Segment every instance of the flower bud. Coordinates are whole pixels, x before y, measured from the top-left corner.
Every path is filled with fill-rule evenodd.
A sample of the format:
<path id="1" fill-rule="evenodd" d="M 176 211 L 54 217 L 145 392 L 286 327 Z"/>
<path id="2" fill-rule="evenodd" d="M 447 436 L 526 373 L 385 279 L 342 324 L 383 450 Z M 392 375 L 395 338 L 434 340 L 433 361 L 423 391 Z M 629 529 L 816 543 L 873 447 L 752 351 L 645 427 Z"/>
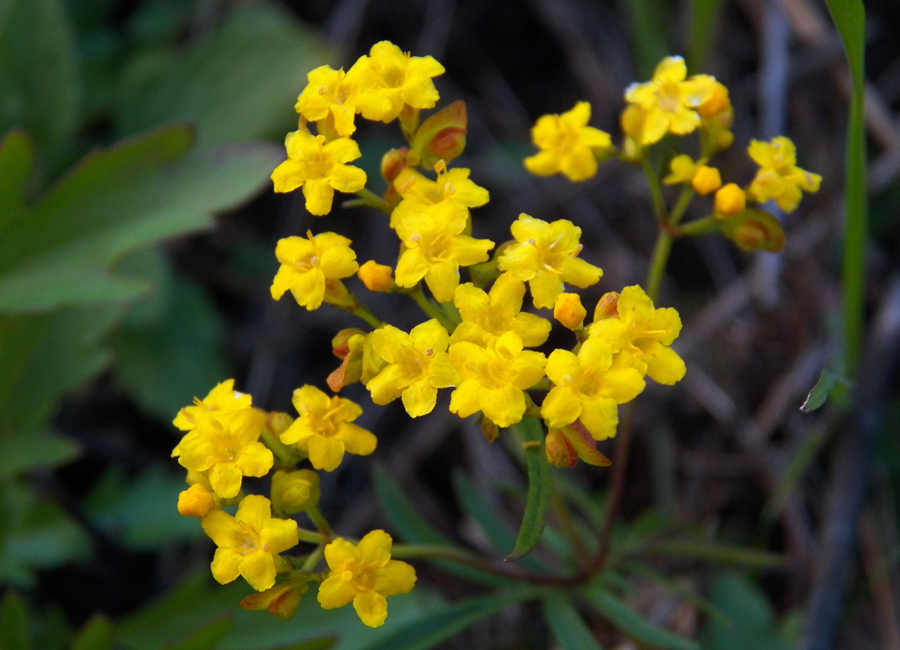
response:
<path id="1" fill-rule="evenodd" d="M 557 296 L 554 307 L 554 318 L 567 328 L 574 331 L 582 329 L 584 319 L 587 313 L 581 302 L 579 295 L 572 293 L 562 293 Z"/>
<path id="2" fill-rule="evenodd" d="M 179 496 L 177 507 L 180 514 L 184 516 L 201 518 L 215 508 L 215 500 L 213 495 L 207 487 L 198 482 L 190 486 L 188 490 L 182 491 Z"/>
<path id="3" fill-rule="evenodd" d="M 703 118 L 708 118 L 723 112 L 731 108 L 728 89 L 721 83 L 715 82 L 712 93 L 708 99 L 699 105 L 696 109 L 698 114 Z"/>
<path id="4" fill-rule="evenodd" d="M 664 178 L 663 182 L 668 185 L 691 182 L 697 170 L 697 165 L 690 156 L 683 154 L 677 156 L 671 160 L 670 165 L 671 174 Z"/>
<path id="5" fill-rule="evenodd" d="M 744 190 L 734 183 L 729 183 L 722 187 L 716 192 L 714 212 L 717 219 L 721 219 L 727 216 L 732 216 L 742 213 L 746 208 L 746 196 Z"/>
<path id="6" fill-rule="evenodd" d="M 406 158 L 408 151 L 406 147 L 398 149 L 392 149 L 386 152 L 382 158 L 381 163 L 381 174 L 390 186 L 394 180 L 403 169 L 407 167 Z"/>
<path id="7" fill-rule="evenodd" d="M 410 152 L 406 159 L 410 164 L 430 168 L 441 159 L 448 162 L 462 154 L 466 146 L 467 123 L 467 113 L 465 103 L 460 100 L 454 102 L 432 115 L 420 125 L 413 138 Z"/>
<path id="8" fill-rule="evenodd" d="M 577 455 L 575 450 L 565 435 L 563 435 L 559 429 L 550 429 L 546 437 L 545 444 L 545 452 L 548 462 L 558 468 L 569 468 L 574 466 L 577 460 Z"/>
<path id="9" fill-rule="evenodd" d="M 691 183 L 695 191 L 702 195 L 706 195 L 718 189 L 721 185 L 721 178 L 718 169 L 704 165 L 701 165 L 695 170 Z"/>
<path id="10" fill-rule="evenodd" d="M 342 330 L 332 341 L 333 353 L 343 361 L 340 366 L 328 376 L 327 382 L 332 391 L 337 393 L 345 386 L 360 380 L 363 367 L 363 351 L 366 340 L 366 335 L 357 329 Z"/>
<path id="11" fill-rule="evenodd" d="M 287 413 L 274 411 L 267 414 L 265 425 L 266 432 L 267 431 L 277 438 L 282 433 L 288 429 L 295 419 Z"/>
<path id="12" fill-rule="evenodd" d="M 617 308 L 619 297 L 619 292 L 608 292 L 602 296 L 598 302 L 594 312 L 594 322 L 618 316 Z"/>
<path id="13" fill-rule="evenodd" d="M 393 285 L 391 277 L 392 273 L 392 267 L 379 264 L 371 259 L 359 267 L 357 274 L 369 290 L 375 292 L 386 292 L 390 291 Z"/>
<path id="14" fill-rule="evenodd" d="M 273 507 L 287 514 L 293 514 L 306 511 L 316 506 L 320 497 L 319 477 L 315 471 L 306 469 L 289 472 L 278 471 L 274 474 L 271 483 L 271 494 Z"/>
<path id="15" fill-rule="evenodd" d="M 358 305 L 355 299 L 340 280 L 331 278 L 325 278 L 324 302 L 343 309 L 351 308 Z"/>
<path id="16" fill-rule="evenodd" d="M 282 620 L 288 620 L 294 616 L 298 608 L 301 597 L 308 589 L 308 582 L 304 579 L 300 578 L 286 581 L 276 585 L 264 591 L 245 597 L 240 604 L 243 609 L 254 611 L 265 609 L 272 615 Z"/>
<path id="17" fill-rule="evenodd" d="M 770 214 L 760 210 L 751 208 L 738 215 L 733 216 L 722 221 L 722 231 L 725 236 L 732 240 L 743 250 L 751 252 L 761 250 L 772 252 L 779 252 L 783 249 L 785 241 L 784 232 L 778 220 Z"/>

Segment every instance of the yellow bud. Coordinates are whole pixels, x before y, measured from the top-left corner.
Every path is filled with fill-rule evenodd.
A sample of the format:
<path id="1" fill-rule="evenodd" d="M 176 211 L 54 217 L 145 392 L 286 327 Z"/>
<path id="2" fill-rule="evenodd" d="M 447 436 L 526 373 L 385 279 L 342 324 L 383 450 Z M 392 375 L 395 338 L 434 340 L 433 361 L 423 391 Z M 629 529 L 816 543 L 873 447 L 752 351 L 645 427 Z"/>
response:
<path id="1" fill-rule="evenodd" d="M 578 457 L 575 450 L 567 438 L 557 429 L 550 429 L 546 437 L 545 444 L 545 452 L 548 462 L 558 468 L 569 468 L 574 466 Z"/>
<path id="2" fill-rule="evenodd" d="M 570 330 L 580 330 L 587 313 L 581 302 L 579 295 L 572 293 L 562 293 L 557 296 L 554 308 L 554 318 Z"/>
<path id="3" fill-rule="evenodd" d="M 708 99 L 697 107 L 697 113 L 704 118 L 713 116 L 727 110 L 731 107 L 728 89 L 722 84 L 717 81 L 714 85 L 712 94 Z"/>
<path id="4" fill-rule="evenodd" d="M 181 492 L 179 496 L 177 508 L 180 514 L 184 516 L 195 517 L 199 518 L 203 517 L 215 508 L 215 500 L 211 492 L 201 483 L 195 483 L 187 490 Z"/>
<path id="5" fill-rule="evenodd" d="M 381 165 L 381 173 L 390 186 L 394 180 L 407 165 L 406 160 L 408 149 L 404 147 L 399 149 L 392 149 L 386 152 L 382 158 Z"/>
<path id="6" fill-rule="evenodd" d="M 467 112 L 465 103 L 459 99 L 433 114 L 420 125 L 412 141 L 409 160 L 411 164 L 419 164 L 424 167 L 431 167 L 440 160 L 447 162 L 451 161 L 463 153 L 466 144 L 467 126 Z"/>
<path id="7" fill-rule="evenodd" d="M 243 609 L 253 611 L 267 609 L 270 614 L 282 620 L 287 620 L 293 617 L 297 610 L 302 596 L 308 589 L 308 582 L 301 578 L 286 581 L 262 592 L 256 593 L 244 598 L 240 604 Z"/>
<path id="8" fill-rule="evenodd" d="M 743 212 L 746 208 L 746 195 L 743 189 L 734 183 L 729 183 L 722 187 L 716 192 L 714 213 L 718 219 L 739 214 Z"/>
<path id="9" fill-rule="evenodd" d="M 696 170 L 691 181 L 693 187 L 700 195 L 706 195 L 718 189 L 721 185 L 721 178 L 718 169 L 704 165 L 700 165 Z"/>
<path id="10" fill-rule="evenodd" d="M 640 142 L 643 131 L 645 116 L 644 110 L 634 104 L 629 104 L 623 111 L 620 118 L 620 124 L 623 132 L 628 136 Z"/>
<path id="11" fill-rule="evenodd" d="M 779 252 L 784 248 L 785 238 L 783 230 L 779 222 L 769 213 L 756 209 L 747 209 L 743 213 L 731 217 L 722 221 L 722 233 L 727 237 L 732 240 L 743 250 L 751 252 L 762 250 L 770 252 Z"/>
<path id="12" fill-rule="evenodd" d="M 598 302 L 594 312 L 594 322 L 618 316 L 617 308 L 619 297 L 619 292 L 608 292 L 602 296 Z"/>
<path id="13" fill-rule="evenodd" d="M 379 264 L 371 260 L 359 267 L 357 274 L 369 290 L 375 292 L 386 292 L 391 290 L 392 286 L 392 267 Z"/>
<path id="14" fill-rule="evenodd" d="M 271 486 L 271 494 L 273 507 L 287 514 L 292 514 L 309 510 L 317 505 L 320 497 L 319 476 L 314 470 L 303 469 L 291 472 L 277 471 L 273 476 Z"/>
<path id="15" fill-rule="evenodd" d="M 345 309 L 357 306 L 356 300 L 339 279 L 325 278 L 325 286 L 323 302 Z"/>
<path id="16" fill-rule="evenodd" d="M 277 437 L 282 433 L 288 429 L 295 419 L 287 413 L 279 412 L 272 412 L 267 415 L 265 426 L 266 430 L 267 431 Z"/>
<path id="17" fill-rule="evenodd" d="M 724 150 L 730 147 L 733 143 L 734 139 L 734 135 L 731 131 L 723 130 L 717 134 L 715 143 L 718 151 Z"/>

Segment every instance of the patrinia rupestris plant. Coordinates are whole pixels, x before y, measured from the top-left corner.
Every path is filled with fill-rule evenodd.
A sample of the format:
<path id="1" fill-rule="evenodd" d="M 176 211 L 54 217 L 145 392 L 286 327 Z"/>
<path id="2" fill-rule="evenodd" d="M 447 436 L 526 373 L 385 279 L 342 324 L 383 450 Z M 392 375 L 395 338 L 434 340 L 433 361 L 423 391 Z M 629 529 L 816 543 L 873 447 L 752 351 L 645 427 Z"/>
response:
<path id="1" fill-rule="evenodd" d="M 507 561 L 525 558 L 541 539 L 556 478 L 551 468 L 570 468 L 579 460 L 601 468 L 612 464 L 595 446 L 621 431 L 609 502 L 598 538 L 586 545 L 568 530 L 577 571 L 557 576 L 542 566 L 526 571 L 494 563 L 451 545 L 394 545 L 389 534 L 375 529 L 358 541 L 338 537 L 319 508 L 319 471 L 333 472 L 347 453 L 366 456 L 377 452 L 377 436 L 353 423 L 363 411 L 352 401 L 305 384 L 292 395 L 297 415 L 257 410 L 229 379 L 179 412 L 173 424 L 187 433 L 172 453 L 189 472 L 177 507 L 182 515 L 196 517 L 217 546 L 212 575 L 223 584 L 242 576 L 259 592 L 241 604 L 289 619 L 310 585 L 317 585 L 319 605 L 327 609 L 352 603 L 365 625 L 380 627 L 387 616 L 386 597 L 414 589 L 416 570 L 400 558 L 425 558 L 466 564 L 483 575 L 539 586 L 511 599 L 540 598 L 549 617 L 572 610 L 558 589 L 577 589 L 613 622 L 666 647 L 694 647 L 687 640 L 632 623 L 634 614 L 606 594 L 597 579 L 608 559 L 612 529 L 621 496 L 630 435 L 630 417 L 618 418 L 622 404 L 626 415 L 649 380 L 672 386 L 685 375 L 685 363 L 670 346 L 682 330 L 678 311 L 654 306 L 673 239 L 721 233 L 746 251 L 781 251 L 785 237 L 777 219 L 757 206 L 773 199 L 784 212 L 796 209 L 803 192 L 817 192 L 821 177 L 797 167 L 794 145 L 785 137 L 750 142 L 748 153 L 760 168 L 745 186 L 723 180 L 710 158 L 732 145 L 732 112 L 727 89 L 709 75 L 688 76 L 681 57 L 664 58 L 649 82 L 632 84 L 625 92 L 621 147 L 616 149 L 609 134 L 588 125 L 591 105 L 581 101 L 565 114 L 541 116 L 531 133 L 539 152 L 523 161 L 530 172 L 542 176 L 561 174 L 578 183 L 594 176 L 600 163 L 613 159 L 640 166 L 646 172 L 659 229 L 646 284 L 603 294 L 586 325 L 588 311 L 567 285 L 583 289 L 596 284 L 603 273 L 580 243 L 581 229 L 569 220 L 546 220 L 522 213 L 511 225 L 511 239 L 500 244 L 477 237 L 470 210 L 487 204 L 490 194 L 471 179 L 469 169 L 449 167 L 466 145 L 466 109 L 460 100 L 420 121 L 420 111 L 434 108 L 440 98 L 432 80 L 445 70 L 433 57 L 413 57 L 388 42 L 377 43 L 346 72 L 323 66 L 309 73 L 309 84 L 298 98 L 299 128 L 286 136 L 287 159 L 271 174 L 276 192 L 303 191 L 308 212 L 321 217 L 331 212 L 335 191 L 358 195 L 350 204 L 371 206 L 385 213 L 402 246 L 394 268 L 371 261 L 359 265 L 349 239 L 331 231 L 282 238 L 274 250 L 280 266 L 270 289 L 276 301 L 288 292 L 309 311 L 326 303 L 358 316 L 369 328 L 342 330 L 333 339 L 334 354 L 342 361 L 326 380 L 334 394 L 353 382 L 363 382 L 376 405 L 400 399 L 411 417 L 427 416 L 435 407 L 438 390 L 451 389 L 449 410 L 463 418 L 478 414 L 487 443 L 502 434 L 515 437 L 530 481 L 522 525 Z M 398 124 L 409 146 L 385 152 L 380 168 L 389 188 L 380 196 L 367 189 L 366 173 L 351 164 L 362 155 L 353 135 L 357 118 Z M 343 281 L 355 274 L 368 291 L 404 294 L 421 306 L 425 320 L 407 332 L 383 321 Z M 528 292 L 535 308 L 551 310 L 553 319 L 572 332 L 571 347 L 540 353 L 551 332 L 551 319 L 522 309 Z M 699 135 L 698 159 L 684 153 L 664 162 L 658 143 L 667 136 L 685 137 Z M 269 497 L 243 492 L 242 477 L 264 477 L 273 471 Z M 697 194 L 710 198 L 707 216 L 684 224 L 686 209 Z M 683 188 L 671 208 L 664 199 L 665 184 Z M 291 516 L 304 512 L 313 528 L 301 528 Z M 391 493 L 390 479 L 382 476 L 381 492 Z M 659 162 L 669 163 L 667 175 L 656 173 Z M 469 282 L 461 281 L 460 267 L 468 269 Z M 285 553 L 302 544 L 297 557 Z"/>

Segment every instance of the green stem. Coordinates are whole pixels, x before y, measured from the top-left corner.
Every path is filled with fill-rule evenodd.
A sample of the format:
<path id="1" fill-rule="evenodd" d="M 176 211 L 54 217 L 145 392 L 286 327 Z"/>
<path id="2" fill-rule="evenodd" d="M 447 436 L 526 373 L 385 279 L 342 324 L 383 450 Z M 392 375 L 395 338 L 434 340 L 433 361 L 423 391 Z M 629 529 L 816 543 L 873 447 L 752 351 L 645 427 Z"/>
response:
<path id="1" fill-rule="evenodd" d="M 315 567 L 324 555 L 324 545 L 319 545 L 307 558 L 300 570 L 304 574 L 311 573 Z"/>
<path id="2" fill-rule="evenodd" d="M 356 195 L 360 197 L 362 204 L 379 210 L 389 215 L 391 214 L 392 210 L 385 200 L 366 188 L 364 188 L 356 192 Z M 349 201 L 344 204 L 344 206 L 351 207 L 359 204 L 355 201 Z"/>
<path id="3" fill-rule="evenodd" d="M 298 539 L 301 541 L 313 543 L 321 545 L 327 542 L 328 540 L 323 534 L 298 527 L 297 531 Z"/>
<path id="4" fill-rule="evenodd" d="M 696 237 L 710 235 L 721 231 L 721 222 L 712 215 L 696 220 L 690 222 L 682 226 L 678 226 L 673 234 L 676 237 L 692 236 Z"/>
<path id="5" fill-rule="evenodd" d="M 672 226 L 676 226 L 680 222 L 695 193 L 693 189 L 690 185 L 685 185 L 676 203 L 671 212 L 668 223 Z"/>
<path id="6" fill-rule="evenodd" d="M 272 451 L 277 458 L 282 468 L 289 470 L 295 467 L 299 459 L 291 450 L 289 446 L 284 444 L 274 435 L 270 432 L 264 429 L 262 432 L 261 437 L 263 444 Z"/>
<path id="7" fill-rule="evenodd" d="M 421 283 L 418 283 L 415 287 L 408 291 L 404 291 L 403 293 L 413 299 L 426 315 L 438 320 L 451 334 L 455 328 L 455 324 L 450 319 L 444 310 L 426 296 L 422 288 Z"/>
<path id="8" fill-rule="evenodd" d="M 662 279 L 668 260 L 672 244 L 672 237 L 665 228 L 660 228 L 657 238 L 648 272 L 646 293 L 654 303 L 657 299 Z"/>
<path id="9" fill-rule="evenodd" d="M 651 192 L 654 211 L 657 217 L 658 222 L 663 226 L 667 221 L 667 213 L 658 176 L 652 166 L 648 158 L 645 157 L 641 162 L 642 168 L 648 180 Z"/>
<path id="10" fill-rule="evenodd" d="M 306 512 L 306 513 L 321 535 L 327 542 L 333 538 L 333 532 L 328 521 L 321 512 L 318 506 L 315 506 Z"/>

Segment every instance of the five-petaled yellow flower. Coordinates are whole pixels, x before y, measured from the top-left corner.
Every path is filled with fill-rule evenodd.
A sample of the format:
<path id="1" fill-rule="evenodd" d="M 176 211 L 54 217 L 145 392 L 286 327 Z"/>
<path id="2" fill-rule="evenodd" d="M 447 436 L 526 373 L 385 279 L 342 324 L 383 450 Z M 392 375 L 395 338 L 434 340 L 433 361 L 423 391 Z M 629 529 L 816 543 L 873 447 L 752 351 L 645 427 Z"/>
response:
<path id="1" fill-rule="evenodd" d="M 289 158 L 278 166 L 271 175 L 275 192 L 289 192 L 301 186 L 306 202 L 306 208 L 311 214 L 319 216 L 328 214 L 331 209 L 335 190 L 347 193 L 355 193 L 366 185 L 366 174 L 362 169 L 345 164 L 360 157 L 361 153 L 356 142 L 349 138 L 340 137 L 327 143 L 324 135 L 314 136 L 304 128 L 286 135 L 285 144 Z"/>
<path id="2" fill-rule="evenodd" d="M 500 270 L 509 272 L 516 277 L 529 283 L 535 306 L 541 308 L 552 308 L 558 295 L 563 291 L 563 283 L 567 282 L 583 289 L 598 282 L 603 270 L 576 257 L 583 250 L 579 242 L 582 230 L 566 219 L 549 223 L 523 213 L 511 227 L 511 232 L 518 243 L 510 246 L 498 258 Z"/>
<path id="3" fill-rule="evenodd" d="M 186 435 L 172 453 L 186 469 L 201 472 L 208 471 L 209 484 L 216 496 L 226 499 L 236 497 L 240 490 L 243 476 L 260 477 L 268 473 L 274 462 L 272 452 L 258 441 L 265 423 L 265 414 L 252 408 L 247 408 L 238 412 L 225 423 L 213 419 L 194 429 Z"/>
<path id="4" fill-rule="evenodd" d="M 356 273 L 358 269 L 355 252 L 349 247 L 352 240 L 332 232 L 321 233 L 314 236 L 308 230 L 306 238 L 293 236 L 279 240 L 277 244 L 275 254 L 281 265 L 271 285 L 271 296 L 278 301 L 286 291 L 290 290 L 300 306 L 304 306 L 309 310 L 317 309 L 325 297 L 326 279 L 339 279 L 348 277 Z"/>
<path id="5" fill-rule="evenodd" d="M 326 65 L 317 68 L 308 73 L 308 83 L 299 96 L 294 109 L 309 121 L 323 120 L 331 116 L 336 133 L 341 136 L 350 136 L 355 130 L 354 118 L 357 111 L 356 104 L 360 79 L 364 65 L 360 59 L 346 74 L 343 69 L 335 70 Z"/>
<path id="6" fill-rule="evenodd" d="M 546 374 L 555 385 L 546 396 L 541 406 L 541 414 L 551 428 L 561 428 L 580 420 L 595 440 L 602 440 L 615 436 L 618 420 L 617 405 L 633 400 L 644 388 L 645 383 L 641 373 L 630 367 L 619 368 L 612 367 L 613 359 L 612 348 L 607 341 L 595 337 L 584 342 L 577 355 L 565 350 L 557 349 L 550 354 L 546 366 Z"/>
<path id="7" fill-rule="evenodd" d="M 779 135 L 770 142 L 752 141 L 748 148 L 749 155 L 760 167 L 748 190 L 749 197 L 760 203 L 775 199 L 779 207 L 787 213 L 795 210 L 801 199 L 801 190 L 811 193 L 818 192 L 822 176 L 804 170 L 796 166 L 796 150 L 792 140 Z"/>
<path id="8" fill-rule="evenodd" d="M 242 500 L 234 517 L 222 510 L 213 510 L 202 519 L 202 526 L 207 535 L 218 545 L 211 567 L 214 578 L 221 584 L 232 582 L 241 574 L 256 591 L 263 591 L 272 587 L 275 582 L 277 564 L 284 562 L 278 554 L 298 544 L 297 524 L 294 520 L 271 518 L 270 500 L 262 496 L 250 495 Z"/>
<path id="9" fill-rule="evenodd" d="M 374 530 L 365 535 L 356 546 L 340 537 L 326 546 L 324 553 L 330 572 L 319 588 L 318 600 L 323 609 L 334 609 L 352 602 L 357 613 L 364 624 L 372 628 L 382 626 L 387 616 L 386 597 L 406 593 L 413 589 L 416 579 L 415 569 L 406 562 L 391 559 L 392 538 L 382 530 Z"/>
<path id="10" fill-rule="evenodd" d="M 477 185 L 469 179 L 470 170 L 463 168 L 456 168 L 446 171 L 444 165 L 438 165 L 437 170 L 437 181 L 432 181 L 417 171 L 407 167 L 400 172 L 394 181 L 394 186 L 403 198 L 391 214 L 391 227 L 395 228 L 408 216 L 427 209 L 433 205 L 442 205 L 449 209 L 444 213 L 451 215 L 455 219 L 461 216 L 467 219 L 469 215 L 469 208 L 482 206 L 488 202 L 489 194 L 487 190 Z"/>
<path id="11" fill-rule="evenodd" d="M 314 468 L 331 472 L 341 463 L 345 452 L 358 455 L 369 455 L 376 449 L 377 439 L 372 433 L 351 423 L 362 414 L 362 408 L 351 400 L 334 396 L 330 397 L 325 393 L 310 384 L 294 390 L 293 403 L 300 416 L 280 436 L 281 441 L 286 444 L 300 443 L 307 451 L 310 461 Z"/>
<path id="12" fill-rule="evenodd" d="M 681 331 L 681 320 L 676 310 L 672 308 L 655 309 L 653 303 L 641 287 L 636 285 L 624 288 L 617 300 L 617 314 L 597 321 L 590 326 L 590 337 L 605 340 L 611 345 L 613 352 L 617 353 L 615 364 L 632 367 L 662 384 L 673 385 L 685 375 L 685 364 L 676 352 L 669 347 Z"/>
<path id="13" fill-rule="evenodd" d="M 524 160 L 527 170 L 537 175 L 547 176 L 557 173 L 562 173 L 573 181 L 583 181 L 596 175 L 598 163 L 597 158 L 612 148 L 610 135 L 596 128 L 587 126 L 591 112 L 590 104 L 586 102 L 578 102 L 573 109 L 560 115 L 544 115 L 539 118 L 531 132 L 533 143 L 542 151 Z"/>
<path id="14" fill-rule="evenodd" d="M 226 422 L 237 412 L 251 406 L 252 400 L 251 396 L 234 390 L 234 379 L 229 379 L 215 386 L 204 399 L 194 398 L 194 405 L 185 407 L 180 410 L 173 422 L 176 427 L 183 431 L 190 431 L 200 424 L 212 419 L 217 419 L 221 422 Z"/>
<path id="15" fill-rule="evenodd" d="M 467 215 L 454 215 L 452 206 L 439 204 L 423 207 L 422 211 L 410 214 L 397 224 L 396 232 L 405 246 L 396 266 L 395 283 L 402 287 L 413 287 L 423 278 L 437 301 L 450 302 L 459 283 L 459 267 L 488 261 L 488 251 L 494 247 L 494 242 L 486 239 L 476 239 L 463 234 L 467 224 Z"/>
<path id="16" fill-rule="evenodd" d="M 650 82 L 632 84 L 625 92 L 625 100 L 640 107 L 643 111 L 641 144 L 646 145 L 655 143 L 668 133 L 683 135 L 693 132 L 700 124 L 700 116 L 697 111 L 698 107 L 712 97 L 716 86 L 715 78 L 707 75 L 696 75 L 686 80 L 686 65 L 682 57 L 674 56 L 666 58 L 658 65 Z"/>
<path id="17" fill-rule="evenodd" d="M 450 348 L 450 360 L 457 369 L 462 380 L 451 396 L 450 411 L 463 418 L 480 411 L 499 427 L 507 427 L 520 421 L 526 409 L 525 391 L 543 378 L 546 358 L 542 353 L 523 350 L 522 340 L 515 333 L 510 331 L 491 341 L 484 347 L 466 341 L 453 344 Z"/>
<path id="18" fill-rule="evenodd" d="M 522 341 L 524 347 L 536 347 L 542 345 L 548 338 L 552 324 L 547 320 L 534 314 L 521 312 L 525 289 L 524 283 L 510 273 L 504 273 L 496 280 L 488 294 L 471 283 L 461 284 L 455 291 L 454 302 L 463 320 L 456 328 L 450 338 L 451 344 L 463 341 L 467 341 L 484 347 L 490 341 L 509 331 L 516 333 Z"/>
<path id="19" fill-rule="evenodd" d="M 416 109 L 433 108 L 440 97 L 431 78 L 444 74 L 445 68 L 431 56 L 413 57 L 408 53 L 403 53 L 399 47 L 387 41 L 382 41 L 372 46 L 369 56 L 357 63 L 366 66 L 361 74 L 360 87 L 357 99 L 357 108 L 365 119 L 377 121 L 390 122 L 399 115 L 405 103 Z"/>
<path id="20" fill-rule="evenodd" d="M 431 412 L 436 404 L 437 389 L 449 387 L 458 383 L 459 377 L 448 355 L 449 333 L 435 318 L 413 328 L 409 334 L 392 326 L 387 325 L 372 332 L 368 338 L 372 350 L 371 354 L 388 364 L 366 384 L 374 403 L 384 405 L 401 396 L 404 407 L 410 416 L 417 417 Z"/>

